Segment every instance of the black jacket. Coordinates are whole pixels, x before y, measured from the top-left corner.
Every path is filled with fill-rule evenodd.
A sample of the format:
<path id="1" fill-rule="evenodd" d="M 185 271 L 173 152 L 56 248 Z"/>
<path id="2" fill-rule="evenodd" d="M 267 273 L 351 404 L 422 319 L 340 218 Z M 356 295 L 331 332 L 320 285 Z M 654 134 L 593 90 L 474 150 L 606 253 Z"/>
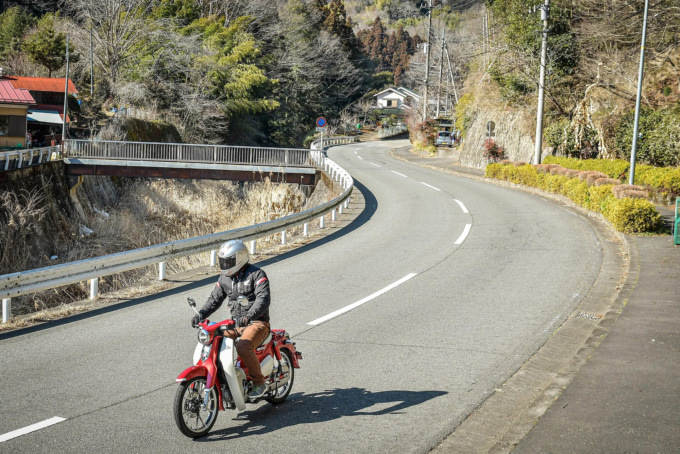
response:
<path id="1" fill-rule="evenodd" d="M 232 319 L 238 321 L 244 316 L 248 316 L 252 322 L 256 320 L 269 322 L 270 288 L 266 273 L 260 267 L 250 264 L 231 277 L 221 274 L 211 294 L 200 311 L 202 318 L 205 318 L 220 308 L 226 298 L 231 312 Z M 236 302 L 239 295 L 247 296 L 249 303 L 247 307 L 243 307 Z"/>

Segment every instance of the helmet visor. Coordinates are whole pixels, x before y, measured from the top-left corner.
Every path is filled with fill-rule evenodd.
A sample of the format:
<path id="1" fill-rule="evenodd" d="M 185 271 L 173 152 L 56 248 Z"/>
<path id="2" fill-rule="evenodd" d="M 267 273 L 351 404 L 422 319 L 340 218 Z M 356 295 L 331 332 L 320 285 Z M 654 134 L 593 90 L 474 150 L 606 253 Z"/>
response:
<path id="1" fill-rule="evenodd" d="M 219 260 L 220 269 L 224 271 L 234 267 L 236 264 L 236 255 L 224 258 L 219 257 L 221 258 L 217 259 Z"/>

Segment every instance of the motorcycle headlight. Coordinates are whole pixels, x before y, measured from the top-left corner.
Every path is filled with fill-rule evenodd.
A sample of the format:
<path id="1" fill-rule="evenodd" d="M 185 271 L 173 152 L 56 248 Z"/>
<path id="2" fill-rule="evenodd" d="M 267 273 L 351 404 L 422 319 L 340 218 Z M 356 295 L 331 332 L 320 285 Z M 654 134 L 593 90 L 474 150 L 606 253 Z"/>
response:
<path id="1" fill-rule="evenodd" d="M 202 344 L 206 345 L 210 343 L 210 335 L 206 330 L 202 329 L 200 329 L 198 333 L 198 341 Z"/>

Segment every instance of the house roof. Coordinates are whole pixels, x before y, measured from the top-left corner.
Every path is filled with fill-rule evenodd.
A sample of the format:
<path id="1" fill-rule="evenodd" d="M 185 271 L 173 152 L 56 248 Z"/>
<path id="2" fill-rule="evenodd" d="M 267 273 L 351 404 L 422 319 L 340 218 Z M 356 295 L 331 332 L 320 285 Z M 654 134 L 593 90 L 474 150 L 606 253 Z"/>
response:
<path id="1" fill-rule="evenodd" d="M 420 99 L 420 96 L 416 93 L 404 87 L 390 87 L 374 95 L 374 97 L 376 97 L 386 92 L 390 91 L 402 96 L 407 97 L 411 97 L 416 99 Z"/>
<path id="2" fill-rule="evenodd" d="M 21 89 L 25 89 L 33 91 L 48 92 L 63 92 L 65 88 L 65 78 L 33 77 L 11 76 L 4 76 L 3 79 L 11 81 L 12 85 L 16 88 Z M 68 81 L 68 94 L 77 94 L 78 92 L 70 78 Z"/>
<path id="3" fill-rule="evenodd" d="M 7 80 L 0 80 L 0 103 L 11 104 L 21 104 L 28 105 L 37 103 L 31 95 L 28 90 L 24 89 L 16 88 Z"/>

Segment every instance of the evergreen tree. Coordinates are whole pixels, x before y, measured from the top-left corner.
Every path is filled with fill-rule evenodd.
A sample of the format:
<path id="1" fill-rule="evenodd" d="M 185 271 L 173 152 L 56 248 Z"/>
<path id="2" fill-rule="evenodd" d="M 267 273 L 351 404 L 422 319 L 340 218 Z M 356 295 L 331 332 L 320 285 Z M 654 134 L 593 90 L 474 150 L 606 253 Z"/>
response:
<path id="1" fill-rule="evenodd" d="M 53 71 L 58 70 L 64 66 L 66 61 L 66 35 L 63 33 L 55 33 L 54 28 L 55 15 L 48 13 L 43 16 L 38 22 L 38 30 L 26 40 L 23 45 L 23 49 L 33 61 L 46 67 L 50 78 Z M 77 61 L 78 57 L 72 47 L 69 49 L 71 61 Z"/>
<path id="2" fill-rule="evenodd" d="M 0 15 L 0 56 L 3 57 L 12 52 L 18 52 L 21 47 L 21 40 L 23 35 L 26 30 L 34 21 L 33 17 L 20 7 L 16 6 L 8 9 Z"/>

